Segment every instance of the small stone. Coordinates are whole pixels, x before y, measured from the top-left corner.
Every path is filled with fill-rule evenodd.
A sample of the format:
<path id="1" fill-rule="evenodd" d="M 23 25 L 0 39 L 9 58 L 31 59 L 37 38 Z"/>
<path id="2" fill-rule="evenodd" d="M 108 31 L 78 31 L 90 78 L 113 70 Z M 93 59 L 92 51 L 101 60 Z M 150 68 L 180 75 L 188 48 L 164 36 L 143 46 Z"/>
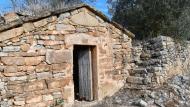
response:
<path id="1" fill-rule="evenodd" d="M 157 106 L 161 107 L 165 107 L 162 100 L 155 100 L 154 102 Z"/>
<path id="2" fill-rule="evenodd" d="M 21 45 L 21 49 L 23 52 L 27 52 L 30 48 L 30 45 L 28 44 L 23 44 L 25 45 Z"/>
<path id="3" fill-rule="evenodd" d="M 60 92 L 53 92 L 53 96 L 56 100 L 57 99 L 62 97 L 62 93 Z"/>
<path id="4" fill-rule="evenodd" d="M 38 44 L 43 45 L 50 45 L 48 46 L 59 45 L 64 44 L 64 42 L 63 41 L 59 41 L 49 40 L 44 41 L 40 40 L 39 39 Z"/>
<path id="5" fill-rule="evenodd" d="M 8 47 L 3 47 L 3 52 L 16 52 L 20 51 L 20 47 L 18 46 L 6 46 Z"/>
<path id="6" fill-rule="evenodd" d="M 129 76 L 128 78 L 127 76 L 127 82 L 137 84 L 143 84 L 144 82 L 143 83 L 144 78 L 138 77 Z"/>
<path id="7" fill-rule="evenodd" d="M 66 78 L 60 79 L 61 78 L 57 79 L 54 79 L 48 80 L 47 84 L 48 82 L 48 88 L 51 89 L 62 88 L 69 84 L 71 80 L 70 78 Z"/>
<path id="8" fill-rule="evenodd" d="M 14 37 L 16 38 L 12 38 L 11 40 L 14 44 L 15 43 L 20 41 L 20 38 L 18 37 Z"/>
<path id="9" fill-rule="evenodd" d="M 27 23 L 23 24 L 24 31 L 27 32 L 33 31 L 35 28 L 33 24 L 34 23 Z"/>
<path id="10" fill-rule="evenodd" d="M 88 29 L 86 28 L 76 28 L 76 32 L 78 33 L 81 33 L 88 32 Z"/>
<path id="11" fill-rule="evenodd" d="M 25 57 L 24 60 L 25 58 L 25 63 L 27 66 L 38 65 L 46 58 L 43 56 L 39 56 L 37 57 Z"/>
<path id="12" fill-rule="evenodd" d="M 27 107 L 48 107 L 50 104 L 46 102 L 41 102 L 39 103 L 32 103 L 27 105 Z"/>
<path id="13" fill-rule="evenodd" d="M 49 23 L 57 21 L 57 16 L 52 16 L 48 18 L 48 21 Z"/>
<path id="14" fill-rule="evenodd" d="M 7 24 L 8 23 L 18 20 L 19 20 L 19 17 L 16 13 L 12 12 L 10 13 L 8 13 L 4 15 L 4 18 Z"/>
<path id="15" fill-rule="evenodd" d="M 50 35 L 52 36 L 49 36 L 50 41 L 51 40 L 55 40 L 56 37 L 54 35 Z"/>
<path id="16" fill-rule="evenodd" d="M 49 101 L 53 100 L 53 96 L 51 95 L 43 95 L 43 101 Z"/>
<path id="17" fill-rule="evenodd" d="M 40 35 L 42 36 L 39 36 L 39 39 L 45 40 L 49 40 L 50 39 L 49 36 L 44 35 Z"/>
<path id="18" fill-rule="evenodd" d="M 0 72 L 5 71 L 3 70 L 7 67 L 5 66 L 0 66 Z"/>
<path id="19" fill-rule="evenodd" d="M 115 97 L 114 99 L 117 104 L 122 104 L 122 100 L 118 97 Z"/>
<path id="20" fill-rule="evenodd" d="M 14 103 L 13 101 L 14 105 L 19 106 L 25 105 L 25 101 L 14 101 Z"/>
<path id="21" fill-rule="evenodd" d="M 9 73 L 7 72 L 12 73 L 18 72 L 18 67 L 16 66 L 8 66 L 4 69 L 5 70 L 3 71 Z"/>
<path id="22" fill-rule="evenodd" d="M 72 31 L 76 30 L 74 26 L 70 25 L 60 24 L 56 24 L 56 30 L 59 31 Z"/>
<path id="23" fill-rule="evenodd" d="M 162 71 L 162 67 L 153 67 L 154 72 L 158 72 Z M 159 74 L 158 76 L 160 76 Z"/>
<path id="24" fill-rule="evenodd" d="M 51 78 L 52 77 L 52 73 L 48 72 L 43 72 L 41 73 L 37 73 L 37 77 L 38 79 L 42 79 Z"/>
<path id="25" fill-rule="evenodd" d="M 12 45 L 14 43 L 11 42 L 9 42 L 5 44 L 9 45 Z"/>
<path id="26" fill-rule="evenodd" d="M 19 36 L 22 34 L 23 34 L 24 30 L 23 27 L 18 27 L 20 28 L 16 28 L 9 30 L 8 30 L 4 32 L 0 33 L 0 38 L 1 36 L 0 41 L 5 41 L 5 40 Z"/>
<path id="27" fill-rule="evenodd" d="M 95 18 L 97 17 L 94 17 L 87 12 L 85 11 L 81 12 L 79 12 L 79 13 L 72 16 L 71 17 L 71 21 L 76 24 L 86 26 L 101 26 L 101 25 L 97 19 Z"/>
<path id="28" fill-rule="evenodd" d="M 70 16 L 72 14 L 68 13 L 64 13 L 62 14 L 58 17 L 58 21 L 60 21 Z"/>
<path id="29" fill-rule="evenodd" d="M 63 64 L 52 64 L 52 70 L 55 71 L 69 70 L 71 69 L 71 65 L 66 63 L 61 63 Z"/>
<path id="30" fill-rule="evenodd" d="M 71 15 L 74 15 L 78 13 L 78 10 L 75 10 L 71 12 Z"/>
<path id="31" fill-rule="evenodd" d="M 28 98 L 27 96 L 26 103 L 28 104 L 33 103 L 37 103 L 42 101 L 42 96 L 29 96 Z"/>
<path id="32" fill-rule="evenodd" d="M 0 52 L 0 57 L 8 56 L 8 53 Z"/>
<path id="33" fill-rule="evenodd" d="M 155 92 L 151 92 L 151 94 L 149 96 L 154 99 L 158 99 L 159 97 L 159 95 Z"/>
<path id="34" fill-rule="evenodd" d="M 13 72 L 15 73 L 9 72 L 5 72 L 2 74 L 6 77 L 12 77 L 19 76 L 23 76 L 27 73 L 23 72 Z"/>
<path id="35" fill-rule="evenodd" d="M 121 49 L 123 47 L 119 44 L 116 44 L 111 47 L 114 49 Z"/>
<path id="36" fill-rule="evenodd" d="M 25 64 L 24 59 L 23 57 L 2 57 L 1 60 L 4 64 L 9 65 L 24 65 Z"/>
<path id="37" fill-rule="evenodd" d="M 134 106 L 135 105 L 142 107 L 147 107 L 148 106 L 147 102 L 146 102 L 143 100 L 136 100 L 138 101 L 134 102 Z"/>
<path id="38" fill-rule="evenodd" d="M 8 90 L 10 90 L 15 93 L 23 93 L 23 86 L 19 84 L 15 85 L 17 84 L 13 85 L 9 85 L 7 86 Z"/>
<path id="39" fill-rule="evenodd" d="M 105 27 L 97 27 L 96 29 L 101 32 L 105 33 L 107 30 L 107 28 Z"/>
<path id="40" fill-rule="evenodd" d="M 35 70 L 35 66 L 23 66 L 19 67 L 20 72 L 21 71 L 28 72 L 29 73 L 30 72 L 34 72 Z"/>
<path id="41" fill-rule="evenodd" d="M 68 24 L 70 24 L 71 23 L 69 19 L 67 18 L 64 19 L 59 21 L 59 23 Z"/>
<path id="42" fill-rule="evenodd" d="M 36 74 L 32 73 L 34 74 L 29 74 L 28 76 L 28 80 L 31 81 L 32 80 L 36 80 L 37 78 Z"/>
<path id="43" fill-rule="evenodd" d="M 71 62 L 72 58 L 72 53 L 71 52 L 73 51 L 67 50 L 61 50 L 57 51 L 53 50 L 48 50 L 46 54 L 46 62 L 49 64 L 57 64 L 62 63 Z"/>
<path id="44" fill-rule="evenodd" d="M 66 94 L 63 94 L 63 96 L 64 99 L 67 99 L 68 102 L 73 102 L 74 99 L 71 97 L 73 94 L 73 92 L 71 88 L 67 87 L 65 87 L 64 90 L 64 92 L 62 92 Z"/>
<path id="45" fill-rule="evenodd" d="M 0 90 L 3 90 L 5 87 L 5 83 L 4 82 L 0 82 Z"/>
<path id="46" fill-rule="evenodd" d="M 46 18 L 47 19 L 43 19 L 39 21 L 33 23 L 35 27 L 40 27 L 44 26 L 48 24 L 48 19 Z"/>
<path id="47" fill-rule="evenodd" d="M 36 72 L 46 72 L 50 70 L 50 66 L 43 64 L 39 65 L 36 67 Z"/>
<path id="48" fill-rule="evenodd" d="M 28 92 L 41 90 L 45 88 L 46 88 L 45 82 L 43 80 L 39 80 L 37 81 L 33 81 L 29 83 L 26 85 L 25 84 L 24 90 Z"/>
<path id="49" fill-rule="evenodd" d="M 128 42 L 130 40 L 128 36 L 129 35 L 123 34 L 123 40 L 124 42 Z"/>
<path id="50" fill-rule="evenodd" d="M 27 80 L 27 76 L 21 76 L 19 77 L 10 77 L 10 80 L 13 81 L 26 81 Z"/>
<path id="51" fill-rule="evenodd" d="M 62 77 L 62 79 L 65 75 L 65 73 L 55 73 L 57 74 L 53 74 L 54 79 L 55 78 L 59 78 Z"/>
<path id="52" fill-rule="evenodd" d="M 7 101 L 1 101 L 0 103 L 1 107 L 9 107 L 9 105 Z"/>
<path id="53" fill-rule="evenodd" d="M 142 52 L 140 56 L 141 59 L 147 59 L 151 57 L 151 55 L 147 53 L 143 52 Z"/>
<path id="54" fill-rule="evenodd" d="M 165 107 L 179 107 L 179 103 L 176 101 L 170 100 L 166 102 Z"/>
<path id="55" fill-rule="evenodd" d="M 48 30 L 55 30 L 55 24 L 48 24 Z"/>
<path id="56" fill-rule="evenodd" d="M 55 40 L 62 41 L 66 38 L 62 35 L 57 35 L 55 38 Z"/>

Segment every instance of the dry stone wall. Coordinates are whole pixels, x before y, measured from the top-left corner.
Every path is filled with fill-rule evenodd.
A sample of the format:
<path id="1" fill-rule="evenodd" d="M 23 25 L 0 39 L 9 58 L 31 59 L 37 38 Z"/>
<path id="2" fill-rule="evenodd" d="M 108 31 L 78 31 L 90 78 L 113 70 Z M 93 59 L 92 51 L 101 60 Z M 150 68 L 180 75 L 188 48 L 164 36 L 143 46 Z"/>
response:
<path id="1" fill-rule="evenodd" d="M 98 64 L 97 73 L 97 79 L 98 89 L 97 94 L 99 100 L 106 96 L 114 94 L 124 83 L 124 76 L 128 75 L 127 70 L 130 69 L 131 51 L 132 46 L 131 43 L 131 38 L 120 30 L 108 22 L 105 21 L 87 9 L 85 8 L 80 8 L 58 15 L 34 20 L 20 25 L 18 24 L 21 20 L 17 14 L 13 13 L 7 14 L 2 21 L 3 25 L 0 30 L 7 29 L 9 25 L 14 27 L 3 31 L 0 34 L 0 106 L 5 107 L 17 107 L 21 106 L 34 107 L 45 107 L 54 104 L 57 99 L 64 100 L 64 103 L 73 103 L 74 101 L 73 67 L 73 45 L 92 45 L 97 47 L 97 60 Z"/>
<path id="2" fill-rule="evenodd" d="M 155 88 L 162 84 L 163 83 L 169 78 L 170 78 L 175 75 L 185 74 L 189 70 L 190 58 L 190 46 L 189 42 L 183 43 L 187 45 L 185 45 L 175 42 L 172 38 L 164 36 L 159 36 L 159 37 L 144 41 L 134 41 L 133 56 L 134 61 L 133 62 L 133 69 L 130 73 L 131 76 L 127 78 L 127 82 L 129 83 L 129 87 L 134 88 L 140 89 Z"/>

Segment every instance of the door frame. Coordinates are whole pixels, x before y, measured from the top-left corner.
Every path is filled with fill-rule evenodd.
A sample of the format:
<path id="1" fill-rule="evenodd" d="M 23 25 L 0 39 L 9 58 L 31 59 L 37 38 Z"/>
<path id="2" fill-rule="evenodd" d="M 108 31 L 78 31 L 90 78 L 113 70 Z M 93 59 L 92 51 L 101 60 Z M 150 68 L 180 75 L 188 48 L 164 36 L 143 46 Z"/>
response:
<path id="1" fill-rule="evenodd" d="M 77 46 L 89 46 L 89 47 L 91 51 L 91 57 L 92 63 L 91 61 L 92 65 L 92 80 L 93 94 L 93 100 L 92 101 L 98 100 L 98 83 L 99 85 L 98 76 L 98 46 L 96 45 L 89 45 L 83 44 L 85 45 L 81 44 L 73 44 L 73 53 L 74 51 L 74 47 Z M 74 65 L 72 68 L 72 72 L 73 70 L 72 74 L 73 74 L 74 70 L 73 72 L 74 67 L 73 69 Z M 73 80 L 73 84 L 74 86 L 74 82 Z M 75 93 L 74 91 L 74 95 L 75 97 Z"/>

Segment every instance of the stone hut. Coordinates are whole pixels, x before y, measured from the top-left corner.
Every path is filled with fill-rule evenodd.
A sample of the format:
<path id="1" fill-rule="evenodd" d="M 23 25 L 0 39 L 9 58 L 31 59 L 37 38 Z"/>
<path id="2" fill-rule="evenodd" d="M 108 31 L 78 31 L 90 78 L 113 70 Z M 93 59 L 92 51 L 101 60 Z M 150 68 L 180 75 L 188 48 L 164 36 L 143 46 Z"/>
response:
<path id="1" fill-rule="evenodd" d="M 47 12 L 38 16 L 33 17 L 15 13 L 9 13 L 0 18 L 0 94 L 0 105 L 3 107 L 17 107 L 21 106 L 32 107 L 43 107 L 53 105 L 58 100 L 63 100 L 65 104 L 72 104 L 76 100 L 85 100 L 89 101 L 100 100 L 107 96 L 113 95 L 117 91 L 123 86 L 125 80 L 124 76 L 128 74 L 128 69 L 130 69 L 131 51 L 132 47 L 131 44 L 131 40 L 134 36 L 133 34 L 119 25 L 111 21 L 100 12 L 87 5 L 82 4 L 73 7 L 52 12 Z"/>

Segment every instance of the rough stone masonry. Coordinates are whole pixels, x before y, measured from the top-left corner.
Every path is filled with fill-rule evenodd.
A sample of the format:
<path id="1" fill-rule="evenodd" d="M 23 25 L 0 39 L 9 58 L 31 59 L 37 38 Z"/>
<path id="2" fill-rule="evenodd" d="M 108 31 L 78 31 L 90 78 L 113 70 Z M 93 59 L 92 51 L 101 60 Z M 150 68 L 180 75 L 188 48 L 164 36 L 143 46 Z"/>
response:
<path id="1" fill-rule="evenodd" d="M 94 9 L 86 5 L 79 5 L 73 7 L 53 12 L 47 12 L 35 17 L 31 16 L 26 16 L 14 13 L 9 13 L 0 18 L 0 106 L 5 107 L 44 107 L 54 105 L 57 100 L 63 100 L 65 105 L 74 103 L 73 63 L 73 51 L 74 45 L 82 45 L 95 46 L 97 51 L 96 57 L 97 67 L 96 71 L 97 95 L 97 100 L 100 100 L 107 96 L 111 96 L 116 92 L 127 82 L 126 87 L 133 89 L 150 89 L 158 87 L 168 79 L 174 75 L 182 74 L 189 70 L 189 65 L 190 53 L 189 42 L 186 47 L 175 42 L 172 38 L 161 36 L 141 43 L 137 42 L 132 47 L 132 42 L 133 34 L 119 25 L 111 21 L 102 14 Z"/>
<path id="2" fill-rule="evenodd" d="M 163 85 L 163 83 L 167 81 L 167 79 L 177 75 L 183 75 L 188 73 L 190 68 L 190 46 L 189 41 L 184 41 L 184 43 L 183 44 L 175 41 L 173 38 L 165 36 L 159 36 L 159 37 L 148 39 L 150 40 L 140 41 L 133 41 L 133 65 L 132 70 L 129 71 L 129 77 L 127 77 L 127 87 L 133 89 L 154 89 L 159 87 Z"/>
<path id="3" fill-rule="evenodd" d="M 133 34 L 115 23 L 110 21 L 102 14 L 90 7 L 85 5 L 81 5 L 66 9 L 61 10 L 54 12 L 50 12 L 33 17 L 29 16 L 19 15 L 15 13 L 9 13 L 0 19 L 0 106 L 5 107 L 45 107 L 54 104 L 57 99 L 63 99 L 65 104 L 74 102 L 73 66 L 73 49 L 74 45 L 91 45 L 96 46 L 97 52 L 97 86 L 98 84 L 97 95 L 99 101 L 106 96 L 112 95 L 124 85 L 125 75 L 128 75 L 128 70 L 131 69 L 131 50 L 132 48 L 131 41 Z"/>

